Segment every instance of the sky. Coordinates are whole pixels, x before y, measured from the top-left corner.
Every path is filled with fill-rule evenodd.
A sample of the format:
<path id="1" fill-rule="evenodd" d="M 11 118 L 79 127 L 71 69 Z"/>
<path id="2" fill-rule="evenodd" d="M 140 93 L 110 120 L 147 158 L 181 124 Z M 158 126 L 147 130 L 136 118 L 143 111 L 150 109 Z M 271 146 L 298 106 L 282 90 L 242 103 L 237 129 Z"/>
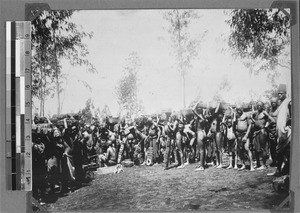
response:
<path id="1" fill-rule="evenodd" d="M 138 72 L 138 98 L 142 101 L 146 114 L 158 112 L 165 109 L 180 110 L 183 106 L 181 81 L 176 66 L 176 61 L 170 35 L 167 30 L 170 24 L 163 18 L 164 10 L 91 10 L 75 12 L 70 20 L 87 32 L 93 32 L 93 39 L 83 39 L 90 53 L 87 58 L 96 67 L 97 73 L 88 73 L 85 67 L 72 67 L 68 61 L 62 60 L 62 71 L 67 77 L 63 86 L 64 90 L 61 95 L 63 103 L 62 113 L 77 112 L 84 107 L 87 99 L 92 98 L 95 106 L 103 110 L 104 104 L 108 106 L 113 115 L 117 115 L 119 111 L 115 89 L 119 81 L 124 75 L 124 67 L 130 53 L 136 52 L 141 60 L 141 66 Z M 192 66 L 186 76 L 186 101 L 187 105 L 199 96 L 203 102 L 208 102 L 218 90 L 220 83 L 225 79 L 229 81 L 230 91 L 220 92 L 224 100 L 233 103 L 237 101 L 247 101 L 253 98 L 260 99 L 266 89 L 271 87 L 266 74 L 254 75 L 249 75 L 249 69 L 244 66 L 240 60 L 233 57 L 227 44 L 227 40 L 230 33 L 230 26 L 224 22 L 230 18 L 222 10 L 196 10 L 200 18 L 190 22 L 189 33 L 192 38 L 199 38 L 205 33 L 198 48 L 198 56 L 192 60 Z M 291 80 L 290 70 L 282 68 L 277 82 L 287 84 L 290 91 Z M 56 113 L 57 103 L 56 98 L 46 100 L 45 114 L 52 115 Z M 87 89 L 80 81 L 86 81 L 91 86 L 92 90 Z M 38 102 L 34 100 L 35 105 L 39 107 Z"/>

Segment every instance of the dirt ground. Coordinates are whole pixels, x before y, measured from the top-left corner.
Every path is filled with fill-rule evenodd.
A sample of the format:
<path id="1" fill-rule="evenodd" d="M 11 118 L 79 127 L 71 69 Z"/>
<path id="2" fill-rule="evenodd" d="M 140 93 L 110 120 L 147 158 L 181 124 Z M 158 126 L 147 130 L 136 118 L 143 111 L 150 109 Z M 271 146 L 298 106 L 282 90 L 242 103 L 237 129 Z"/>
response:
<path id="1" fill-rule="evenodd" d="M 271 167 L 265 170 L 250 172 L 249 169 L 241 171 L 234 170 L 220 169 L 209 167 L 204 171 L 195 171 L 196 164 L 192 164 L 182 169 L 175 168 L 168 170 L 164 170 L 162 165 L 146 166 L 135 166 L 128 168 L 124 168 L 124 172 L 117 174 L 96 174 L 94 180 L 87 186 L 80 188 L 64 197 L 59 197 L 55 202 L 46 204 L 43 208 L 49 211 L 141 211 L 151 210 L 156 211 L 217 210 L 259 210 L 274 209 L 288 196 L 287 192 L 278 193 L 273 190 L 272 183 L 273 177 L 265 175 L 275 169 Z M 228 165 L 227 161 L 224 165 Z"/>

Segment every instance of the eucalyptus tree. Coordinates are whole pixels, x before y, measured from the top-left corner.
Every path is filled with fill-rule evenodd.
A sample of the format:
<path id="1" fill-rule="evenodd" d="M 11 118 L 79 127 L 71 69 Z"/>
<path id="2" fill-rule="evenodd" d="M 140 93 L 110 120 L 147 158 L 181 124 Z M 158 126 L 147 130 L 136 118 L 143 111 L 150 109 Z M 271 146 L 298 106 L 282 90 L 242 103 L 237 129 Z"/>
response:
<path id="1" fill-rule="evenodd" d="M 137 53 L 136 52 L 132 52 L 126 60 L 126 64 L 123 69 L 123 76 L 118 83 L 118 84 L 115 88 L 115 92 L 117 96 L 118 100 L 118 103 L 120 107 L 120 111 L 125 111 L 129 117 L 137 114 L 142 110 L 142 106 L 140 101 L 138 98 L 138 73 L 141 67 L 141 60 Z"/>
<path id="2" fill-rule="evenodd" d="M 61 110 L 61 106 L 60 93 L 64 90 L 61 86 L 64 76 L 62 72 L 61 59 L 67 59 L 72 66 L 85 66 L 89 72 L 96 72 L 96 70 L 92 63 L 87 58 L 89 52 L 86 44 L 83 43 L 83 39 L 87 37 L 91 39 L 94 34 L 86 32 L 73 22 L 71 19 L 75 11 L 69 10 L 58 10 L 56 11 L 43 11 L 36 19 L 32 21 L 32 69 L 33 85 L 32 94 L 40 100 L 40 114 L 44 116 L 44 110 L 45 100 L 47 96 L 56 94 L 58 103 L 57 114 L 60 114 Z"/>
<path id="3" fill-rule="evenodd" d="M 198 14 L 193 10 L 180 10 L 176 9 L 174 10 L 170 10 L 166 11 L 163 15 L 164 19 L 168 21 L 169 24 L 168 31 L 171 36 L 172 46 L 172 53 L 174 53 L 176 60 L 176 66 L 182 80 L 183 96 L 183 106 L 185 109 L 186 103 L 186 77 L 188 70 L 192 68 L 192 61 L 197 57 L 198 53 L 197 49 L 201 41 L 205 35 L 206 31 L 196 38 L 194 38 L 190 35 L 189 30 L 192 21 L 199 18 Z"/>
<path id="4" fill-rule="evenodd" d="M 290 44 L 290 21 L 289 12 L 285 10 L 273 9 L 235 9 L 230 12 L 230 19 L 226 21 L 231 28 L 231 32 L 228 43 L 233 55 L 238 58 L 240 58 L 249 69 L 251 74 L 259 74 L 262 72 L 267 72 L 272 84 L 275 85 L 275 80 L 278 76 L 280 74 L 276 68 L 282 68 L 287 71 L 291 71 Z"/>

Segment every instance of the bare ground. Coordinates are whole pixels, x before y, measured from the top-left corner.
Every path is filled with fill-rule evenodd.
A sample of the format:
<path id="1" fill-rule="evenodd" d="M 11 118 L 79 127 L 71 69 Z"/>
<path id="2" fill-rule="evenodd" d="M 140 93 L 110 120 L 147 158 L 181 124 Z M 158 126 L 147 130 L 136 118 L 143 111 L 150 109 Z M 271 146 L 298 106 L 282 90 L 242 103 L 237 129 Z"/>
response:
<path id="1" fill-rule="evenodd" d="M 269 168 L 265 170 L 251 172 L 249 169 L 241 171 L 234 170 L 220 169 L 210 167 L 203 171 L 195 171 L 196 164 L 192 164 L 182 169 L 173 168 L 165 171 L 161 165 L 157 165 L 149 167 L 145 166 L 136 166 L 129 168 L 124 168 L 124 172 L 117 174 L 96 174 L 94 179 L 89 186 L 83 187 L 73 192 L 70 192 L 67 196 L 58 198 L 55 202 L 46 204 L 45 209 L 49 211 L 144 211 L 148 210 L 157 211 L 213 210 L 261 210 L 274 209 L 288 196 L 287 192 L 278 193 L 273 190 L 272 183 L 273 177 L 265 175 L 269 172 L 274 171 L 274 168 Z"/>

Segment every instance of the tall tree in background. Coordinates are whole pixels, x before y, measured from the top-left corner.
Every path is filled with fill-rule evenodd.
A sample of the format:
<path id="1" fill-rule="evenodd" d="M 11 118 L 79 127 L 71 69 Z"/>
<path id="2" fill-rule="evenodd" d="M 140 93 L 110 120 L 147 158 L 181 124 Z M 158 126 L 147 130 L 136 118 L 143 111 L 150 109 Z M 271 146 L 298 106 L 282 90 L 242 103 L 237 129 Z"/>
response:
<path id="1" fill-rule="evenodd" d="M 168 32 L 171 34 L 172 44 L 174 51 L 177 64 L 177 69 L 181 76 L 182 81 L 183 95 L 183 107 L 186 107 L 185 93 L 186 93 L 185 89 L 186 81 L 185 83 L 187 71 L 192 67 L 192 60 L 198 55 L 197 48 L 200 42 L 203 38 L 205 36 L 206 32 L 205 32 L 197 38 L 193 38 L 189 35 L 188 31 L 191 21 L 200 18 L 193 10 L 179 10 L 171 10 L 164 13 L 164 19 L 168 21 L 170 25 L 169 24 Z"/>
<path id="2" fill-rule="evenodd" d="M 231 88 L 231 84 L 229 80 L 228 79 L 227 75 L 224 75 L 221 80 L 221 81 L 218 86 L 217 90 L 213 96 L 212 99 L 212 101 L 216 103 L 222 102 L 226 101 L 224 99 L 224 95 L 229 92 Z"/>
<path id="3" fill-rule="evenodd" d="M 100 119 L 101 115 L 101 112 L 100 107 L 97 107 L 94 111 L 94 112 L 96 119 Z"/>
<path id="4" fill-rule="evenodd" d="M 54 83 L 56 90 L 57 101 L 58 103 L 57 114 L 60 114 L 61 110 L 61 105 L 60 94 L 62 91 L 61 85 L 63 78 L 60 61 L 62 59 L 67 59 L 72 66 L 85 66 L 89 72 L 96 72 L 94 66 L 85 58 L 89 53 L 85 44 L 83 44 L 83 39 L 87 37 L 92 39 L 92 33 L 85 32 L 78 26 L 74 23 L 70 21 L 70 19 L 74 12 L 69 10 L 62 10 L 58 11 L 45 11 L 41 13 L 39 17 L 32 22 L 32 42 L 33 56 L 32 54 L 33 64 L 32 74 L 33 76 L 33 95 L 39 98 L 41 102 L 41 110 L 40 114 L 44 115 L 44 105 L 46 96 L 50 94 L 54 90 L 49 90 L 50 86 L 54 87 L 50 83 Z M 45 83 L 50 79 L 49 83 Z"/>
<path id="5" fill-rule="evenodd" d="M 46 36 L 49 35 L 49 28 L 44 27 L 46 23 L 44 19 L 37 18 L 37 19 L 33 21 L 32 28 L 32 81 L 33 83 L 32 88 L 32 92 L 33 96 L 38 98 L 40 101 L 40 115 L 44 117 L 44 108 L 46 97 L 54 94 L 54 90 L 53 83 L 54 79 L 50 77 L 53 75 L 55 68 L 53 48 L 50 47 L 49 42 L 50 38 Z"/>
<path id="6" fill-rule="evenodd" d="M 124 75 L 122 79 L 120 80 L 118 85 L 115 89 L 116 94 L 118 98 L 118 102 L 120 107 L 120 111 L 122 112 L 126 112 L 127 116 L 132 116 L 138 114 L 142 109 L 141 103 L 138 99 L 138 94 L 137 96 L 138 88 L 138 78 L 137 76 L 141 66 L 141 60 L 136 52 L 132 52 L 127 59 L 126 58 L 127 63 L 124 68 Z"/>
<path id="7" fill-rule="evenodd" d="M 275 86 L 275 80 L 279 74 L 275 68 L 279 66 L 284 68 L 290 71 L 291 67 L 290 48 L 290 20 L 287 11 L 281 11 L 278 9 L 265 10 L 267 9 L 235 9 L 230 13 L 231 17 L 230 19 L 226 21 L 230 26 L 232 30 L 229 39 L 229 44 L 234 56 L 241 58 L 249 69 L 251 74 L 258 74 L 262 72 L 267 72 L 273 86 Z"/>
<path id="8" fill-rule="evenodd" d="M 105 104 L 104 107 L 101 112 L 101 116 L 99 116 L 103 119 L 107 118 L 111 116 L 112 116 L 112 114 L 108 106 L 108 105 Z"/>
<path id="9" fill-rule="evenodd" d="M 55 64 L 50 62 L 54 60 L 53 59 L 52 54 L 48 54 L 52 51 L 41 43 L 41 45 L 32 51 L 32 54 L 37 57 L 33 57 L 32 62 L 32 92 L 33 96 L 38 98 L 40 101 L 40 105 L 39 107 L 41 116 L 44 116 L 44 109 L 46 97 L 50 96 L 53 97 L 54 92 L 55 88 L 53 86 L 53 78 L 48 77 L 53 75 L 52 74 L 54 69 L 53 65 Z"/>
<path id="10" fill-rule="evenodd" d="M 86 102 L 85 108 L 81 110 L 80 109 L 79 113 L 77 113 L 81 115 L 81 119 L 83 122 L 84 123 L 91 124 L 93 119 L 93 112 L 95 108 L 93 100 L 90 97 Z"/>

